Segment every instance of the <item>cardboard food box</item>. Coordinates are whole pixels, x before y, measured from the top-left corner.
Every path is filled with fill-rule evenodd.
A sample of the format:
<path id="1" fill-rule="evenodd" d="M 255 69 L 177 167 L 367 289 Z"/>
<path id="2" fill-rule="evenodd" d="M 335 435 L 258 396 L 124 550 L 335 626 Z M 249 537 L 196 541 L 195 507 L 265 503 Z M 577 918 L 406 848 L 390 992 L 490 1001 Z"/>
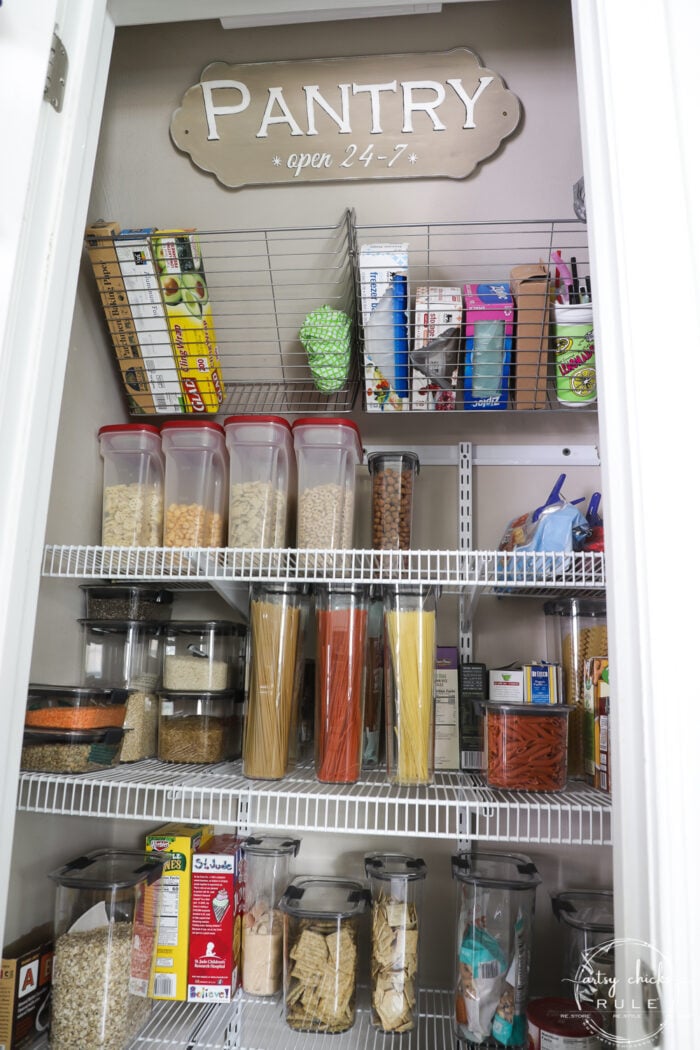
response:
<path id="1" fill-rule="evenodd" d="M 462 293 L 459 287 L 432 286 L 418 288 L 415 296 L 414 315 L 413 348 L 410 355 L 411 365 L 411 409 L 419 411 L 454 410 L 456 405 L 462 338 Z"/>
<path id="2" fill-rule="evenodd" d="M 609 662 L 607 657 L 594 657 L 586 658 L 584 665 L 583 684 L 583 730 L 584 774 L 587 781 L 594 786 L 603 786 L 600 783 L 596 785 L 596 780 L 601 780 L 607 785 L 603 790 L 609 790 L 609 720 Z"/>
<path id="3" fill-rule="evenodd" d="M 48 923 L 34 928 L 26 934 L 4 947 L 0 977 L 0 1049 L 5 1050 L 27 1050 L 39 1041 L 48 1028 L 50 1016 L 50 1001 L 53 952 L 53 925 Z"/>
<path id="4" fill-rule="evenodd" d="M 610 695 L 599 695 L 596 715 L 596 765 L 593 786 L 608 793 L 612 791 L 611 783 L 610 716 Z"/>
<path id="5" fill-rule="evenodd" d="M 465 341 L 463 373 L 463 401 L 465 410 L 505 410 L 508 404 L 514 313 L 514 307 L 508 283 L 480 283 L 464 285 L 465 327 Z"/>
<path id="6" fill-rule="evenodd" d="M 367 411 L 403 411 L 409 408 L 408 287 L 408 244 L 367 244 L 360 247 L 359 271 L 361 308 L 364 342 L 365 399 Z"/>
<path id="7" fill-rule="evenodd" d="M 460 746 L 460 765 L 462 770 L 479 770 L 484 768 L 483 737 L 483 716 L 480 705 L 487 699 L 488 688 L 487 669 L 484 663 L 465 663 L 460 665 L 460 695 L 459 718 Z"/>
<path id="8" fill-rule="evenodd" d="M 230 1002 L 240 984 L 241 944 L 243 901 L 243 890 L 241 878 L 242 840 L 231 834 L 221 834 L 211 839 L 192 855 L 192 891 L 187 994 L 188 1002 Z"/>
<path id="9" fill-rule="evenodd" d="M 460 766 L 459 727 L 459 655 L 456 647 L 437 647 L 434 677 L 435 687 L 435 730 L 434 769 L 439 770 L 458 770 Z"/>
<path id="10" fill-rule="evenodd" d="M 561 669 L 558 664 L 539 663 L 537 664 L 523 665 L 524 681 L 524 702 L 534 704 L 558 704 L 562 702 L 561 677 Z"/>
<path id="11" fill-rule="evenodd" d="M 522 703 L 524 699 L 524 673 L 522 669 L 507 668 L 489 670 L 489 699 L 494 702 L 513 702 Z"/>
<path id="12" fill-rule="evenodd" d="M 187 991 L 193 854 L 214 836 L 214 828 L 210 825 L 194 825 L 167 823 L 146 836 L 146 851 L 169 854 L 169 858 L 163 870 L 158 928 L 158 941 L 153 980 L 149 994 L 152 999 L 187 1000 Z"/>
<path id="13" fill-rule="evenodd" d="M 547 406 L 547 378 L 549 311 L 549 285 L 548 268 L 544 263 L 515 266 L 510 272 L 511 290 L 516 307 L 513 358 L 513 404 L 515 409 L 541 409 Z"/>

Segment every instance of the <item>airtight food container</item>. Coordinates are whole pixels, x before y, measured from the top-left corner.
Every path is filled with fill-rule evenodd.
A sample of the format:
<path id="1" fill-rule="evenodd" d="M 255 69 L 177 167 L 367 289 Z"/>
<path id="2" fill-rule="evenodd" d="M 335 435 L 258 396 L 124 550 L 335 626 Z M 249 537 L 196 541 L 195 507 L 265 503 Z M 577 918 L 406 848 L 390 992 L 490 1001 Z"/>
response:
<path id="1" fill-rule="evenodd" d="M 197 690 L 215 691 L 230 689 L 240 684 L 242 667 L 245 657 L 245 642 L 247 632 L 245 626 L 227 620 L 209 620 L 205 621 L 171 621 L 163 628 L 163 689 L 168 690 L 190 691 Z"/>
<path id="2" fill-rule="evenodd" d="M 104 425 L 98 432 L 101 453 L 103 460 L 102 542 L 103 546 L 158 546 L 162 543 L 163 527 L 164 465 L 160 433 L 157 427 L 141 423 Z"/>
<path id="3" fill-rule="evenodd" d="M 233 691 L 183 691 L 167 690 L 159 694 L 158 745 L 158 758 L 163 761 L 185 763 L 215 763 L 229 760 L 240 755 L 242 701 L 240 694 Z"/>
<path id="4" fill-rule="evenodd" d="M 230 464 L 229 494 L 228 545 L 235 548 L 280 548 L 289 545 L 291 517 L 294 499 L 296 468 L 291 425 L 286 419 L 276 416 L 237 415 L 223 421 Z"/>
<path id="5" fill-rule="evenodd" d="M 275 996 L 281 991 L 283 966 L 283 916 L 278 907 L 279 899 L 290 882 L 290 864 L 300 848 L 300 839 L 271 835 L 251 835 L 243 843 L 244 865 L 244 900 L 242 946 L 242 983 L 244 992 L 257 996 Z"/>
<path id="6" fill-rule="evenodd" d="M 372 547 L 381 550 L 406 550 L 411 548 L 414 486 L 420 467 L 418 456 L 410 452 L 375 452 L 368 456 L 367 463 L 371 478 Z"/>
<path id="7" fill-rule="evenodd" d="M 612 889 L 570 889 L 553 895 L 552 900 L 553 913 L 561 924 L 566 934 L 563 978 L 565 987 L 572 988 L 584 975 L 591 992 L 591 1000 L 596 1003 L 609 1002 L 608 994 L 615 971 L 614 926 L 614 905 Z M 610 1008 L 602 1010 L 603 1022 L 607 1030 L 613 1031 L 612 1006 L 610 1002 Z"/>
<path id="8" fill-rule="evenodd" d="M 355 477 L 357 465 L 361 462 L 363 453 L 359 429 L 352 421 L 340 418 L 322 417 L 297 419 L 292 426 L 298 473 L 297 545 L 301 549 L 316 548 L 345 549 L 352 547 L 356 488 Z"/>
<path id="9" fill-rule="evenodd" d="M 167 621 L 171 615 L 173 596 L 172 592 L 158 588 L 136 585 L 132 586 L 117 584 L 81 584 L 85 602 L 85 617 L 89 619 L 161 621 Z"/>
<path id="10" fill-rule="evenodd" d="M 153 1005 L 148 996 L 155 960 L 162 869 L 167 859 L 165 855 L 104 849 L 79 856 L 48 875 L 55 882 L 54 931 L 55 952 L 53 961 L 50 1042 L 52 1050 L 125 1050 L 147 1020 Z"/>
<path id="11" fill-rule="evenodd" d="M 488 702 L 483 705 L 486 712 L 485 730 L 486 774 L 488 786 L 515 790 L 556 791 L 565 789 L 567 781 L 567 744 L 569 708 L 564 705 L 537 705 L 503 702 Z"/>
<path id="12" fill-rule="evenodd" d="M 122 689 L 105 689 L 29 683 L 24 726 L 29 728 L 86 730 L 122 726 L 126 710 L 127 691 Z"/>
<path id="13" fill-rule="evenodd" d="M 165 458 L 165 480 L 163 544 L 168 547 L 221 547 L 226 543 L 229 467 L 224 428 L 213 420 L 190 419 L 165 422 L 161 428 L 162 445 Z"/>
<path id="14" fill-rule="evenodd" d="M 24 730 L 20 766 L 22 770 L 30 772 L 65 773 L 77 773 L 92 772 L 107 769 L 119 763 L 123 740 L 126 732 L 124 728 L 112 727 L 85 729 L 51 728 L 26 728 Z"/>
<path id="15" fill-rule="evenodd" d="M 603 1030 L 603 1017 L 600 1012 L 584 1004 L 579 1006 L 574 999 L 555 997 L 532 999 L 527 1008 L 528 1036 L 530 1050 L 602 1050 L 603 1044 L 598 1036 Z"/>

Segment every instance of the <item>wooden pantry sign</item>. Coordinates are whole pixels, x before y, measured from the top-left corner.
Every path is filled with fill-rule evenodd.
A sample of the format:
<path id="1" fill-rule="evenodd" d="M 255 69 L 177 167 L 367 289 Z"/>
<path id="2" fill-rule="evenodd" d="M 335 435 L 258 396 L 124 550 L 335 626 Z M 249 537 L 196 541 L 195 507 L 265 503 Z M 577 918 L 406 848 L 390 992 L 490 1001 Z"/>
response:
<path id="1" fill-rule="evenodd" d="M 482 66 L 472 51 L 460 48 L 441 53 L 379 56 L 247 64 L 210 63 L 203 71 L 200 81 L 186 91 L 181 105 L 172 116 L 170 130 L 174 142 L 199 168 L 212 173 L 227 187 L 272 184 L 295 184 L 336 180 L 432 177 L 465 178 L 518 127 L 521 103 L 496 72 Z"/>

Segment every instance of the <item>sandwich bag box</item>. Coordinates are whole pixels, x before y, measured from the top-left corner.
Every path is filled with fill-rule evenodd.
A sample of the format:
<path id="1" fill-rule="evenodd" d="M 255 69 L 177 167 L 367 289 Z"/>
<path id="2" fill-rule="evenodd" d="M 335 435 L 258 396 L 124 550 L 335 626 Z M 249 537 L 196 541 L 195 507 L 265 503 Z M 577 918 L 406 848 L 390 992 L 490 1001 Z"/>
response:
<path id="1" fill-rule="evenodd" d="M 0 974 L 0 1049 L 5 1050 L 27 1050 L 41 1039 L 49 1024 L 52 964 L 53 958 L 53 927 L 51 922 L 37 927 L 3 948 L 2 967 Z"/>
<path id="2" fill-rule="evenodd" d="M 411 368 L 411 410 L 422 411 L 442 411 L 455 409 L 456 403 L 462 340 L 462 293 L 459 287 L 436 286 L 424 287 L 416 289 L 414 311 L 413 348 L 410 354 Z"/>
<path id="3" fill-rule="evenodd" d="M 241 982 L 241 961 L 243 890 L 241 878 L 242 840 L 231 834 L 220 834 L 209 840 L 192 855 L 192 889 L 187 996 L 189 1002 L 231 1002 Z"/>
<path id="4" fill-rule="evenodd" d="M 465 341 L 463 373 L 463 401 L 465 410 L 506 410 L 508 402 L 514 315 L 513 303 L 508 283 L 480 283 L 464 285 L 465 329 Z"/>
<path id="5" fill-rule="evenodd" d="M 510 273 L 510 286 L 515 305 L 515 320 L 513 358 L 513 408 L 523 410 L 545 408 L 547 403 L 547 373 L 549 314 L 549 287 L 548 268 L 544 263 L 515 266 Z"/>

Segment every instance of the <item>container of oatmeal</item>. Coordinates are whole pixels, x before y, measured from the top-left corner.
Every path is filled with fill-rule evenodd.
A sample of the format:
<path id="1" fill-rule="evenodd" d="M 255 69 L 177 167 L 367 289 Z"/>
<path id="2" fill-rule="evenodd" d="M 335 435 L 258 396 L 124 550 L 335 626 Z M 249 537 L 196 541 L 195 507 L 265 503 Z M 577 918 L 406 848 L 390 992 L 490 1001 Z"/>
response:
<path id="1" fill-rule="evenodd" d="M 163 651 L 163 689 L 180 691 L 203 690 L 209 691 L 226 690 L 240 686 L 245 655 L 245 644 L 247 632 L 245 626 L 231 621 L 212 620 L 208 621 L 170 621 L 163 629 L 164 646 Z"/>
<path id="2" fill-rule="evenodd" d="M 291 425 L 283 417 L 263 415 L 240 415 L 228 417 L 224 423 L 230 464 L 228 546 L 235 548 L 283 548 L 289 544 L 292 505 L 296 470 Z"/>
<path id="3" fill-rule="evenodd" d="M 165 422 L 161 428 L 162 446 L 165 460 L 163 544 L 167 547 L 221 547 L 226 543 L 229 467 L 224 428 L 219 424 L 207 419 L 187 419 Z"/>
<path id="4" fill-rule="evenodd" d="M 322 417 L 297 419 L 292 426 L 298 473 L 297 547 L 303 549 L 315 548 L 346 549 L 352 548 L 356 483 L 355 478 L 357 465 L 361 462 L 363 453 L 359 429 L 352 421 L 341 418 Z"/>
<path id="5" fill-rule="evenodd" d="M 100 451 L 103 462 L 102 545 L 107 546 L 160 546 L 163 538 L 164 460 L 159 429 L 151 425 L 140 423 L 105 425 L 98 432 Z"/>
<path id="6" fill-rule="evenodd" d="M 279 899 L 290 882 L 290 864 L 300 848 L 300 840 L 274 835 L 251 835 L 243 843 L 244 865 L 244 901 L 242 947 L 243 964 L 242 971 L 242 984 L 244 992 L 257 996 L 275 996 L 281 991 L 283 963 L 283 916 L 278 907 Z"/>

